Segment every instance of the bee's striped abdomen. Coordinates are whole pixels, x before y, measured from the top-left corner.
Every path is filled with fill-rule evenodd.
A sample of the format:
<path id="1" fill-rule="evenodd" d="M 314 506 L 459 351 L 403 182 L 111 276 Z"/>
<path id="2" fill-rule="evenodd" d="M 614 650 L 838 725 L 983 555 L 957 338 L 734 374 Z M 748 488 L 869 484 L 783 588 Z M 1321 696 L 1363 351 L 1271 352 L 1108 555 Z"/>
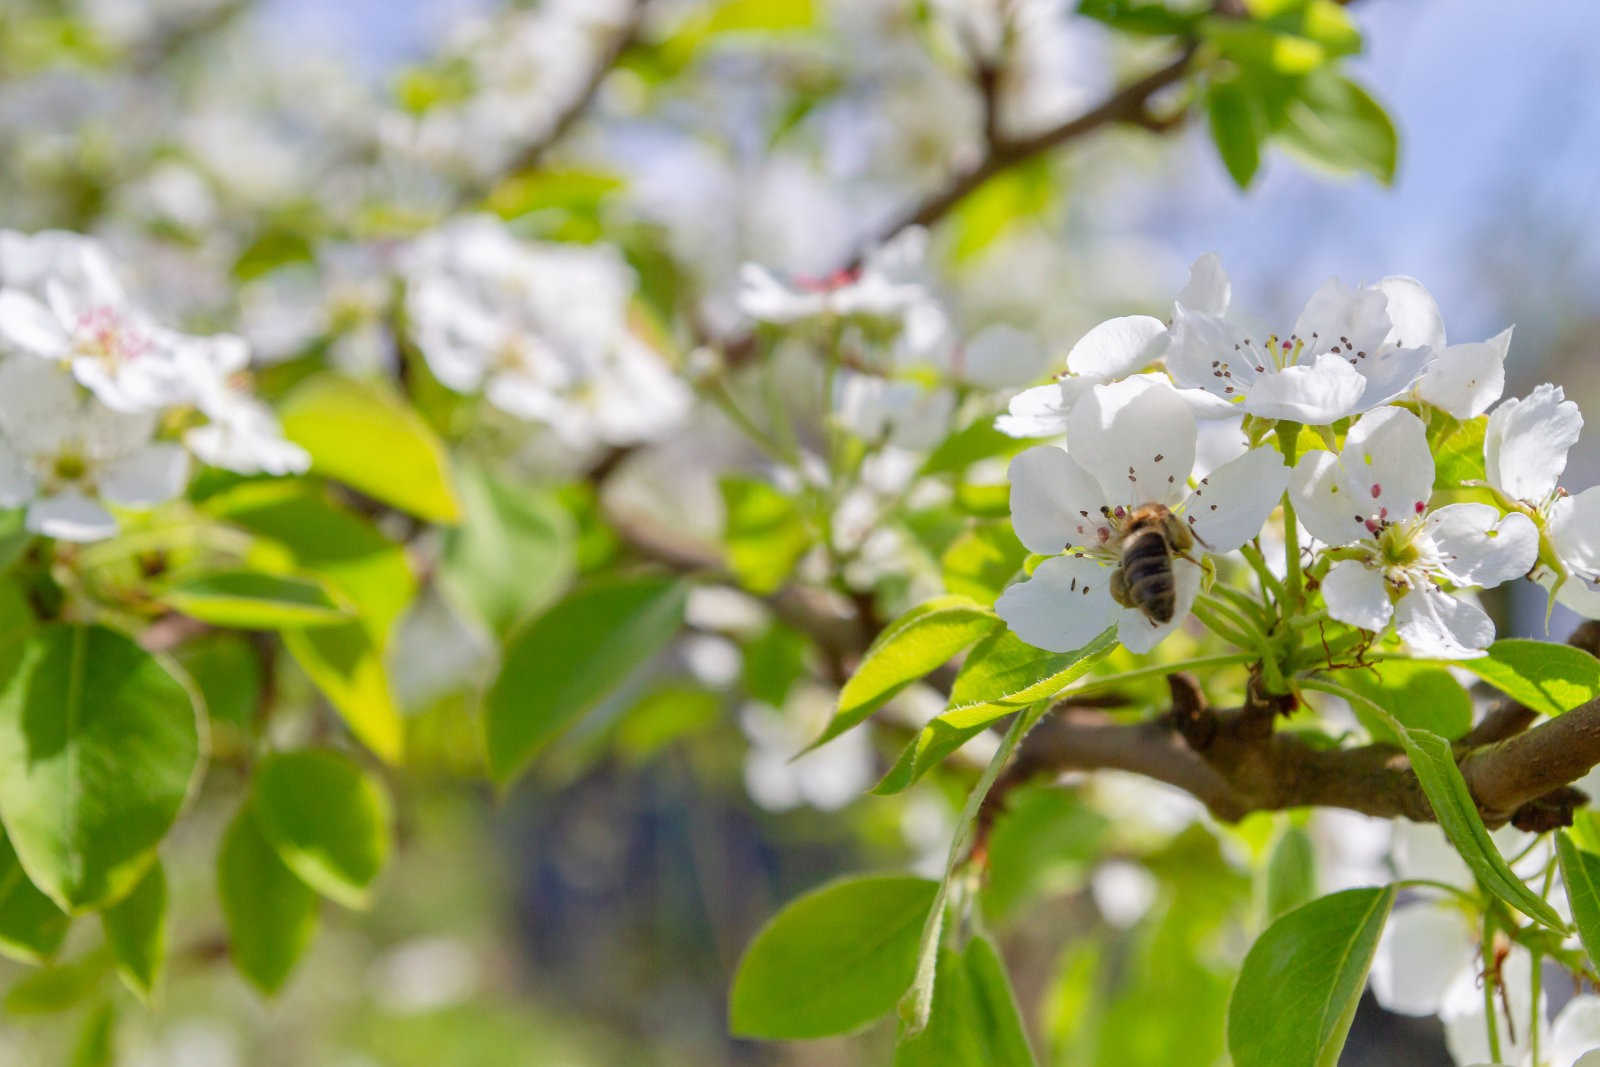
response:
<path id="1" fill-rule="evenodd" d="M 1154 622 L 1161 624 L 1171 622 L 1175 609 L 1175 589 L 1170 548 L 1164 535 L 1158 529 L 1145 529 L 1134 534 L 1125 542 L 1122 559 L 1123 578 L 1129 599 Z"/>

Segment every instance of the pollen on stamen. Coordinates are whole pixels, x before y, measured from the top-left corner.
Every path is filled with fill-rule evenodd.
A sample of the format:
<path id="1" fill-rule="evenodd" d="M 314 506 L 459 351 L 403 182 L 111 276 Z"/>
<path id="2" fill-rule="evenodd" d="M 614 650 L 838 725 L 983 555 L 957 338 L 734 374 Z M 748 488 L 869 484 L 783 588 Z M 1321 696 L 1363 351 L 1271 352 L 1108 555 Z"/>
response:
<path id="1" fill-rule="evenodd" d="M 1414 503 L 1414 510 L 1416 514 L 1420 515 L 1424 513 L 1425 509 L 1425 503 L 1419 500 Z"/>
<path id="2" fill-rule="evenodd" d="M 1373 483 L 1370 488 L 1370 493 L 1372 498 L 1376 499 L 1380 497 L 1382 492 L 1380 483 Z"/>

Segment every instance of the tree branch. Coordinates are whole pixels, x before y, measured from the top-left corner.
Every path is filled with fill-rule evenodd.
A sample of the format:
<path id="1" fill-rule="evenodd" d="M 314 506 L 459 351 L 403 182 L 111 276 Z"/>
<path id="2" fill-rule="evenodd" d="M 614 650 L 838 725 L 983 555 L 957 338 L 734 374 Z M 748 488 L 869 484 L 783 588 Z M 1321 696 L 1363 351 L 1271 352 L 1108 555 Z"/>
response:
<path id="1" fill-rule="evenodd" d="M 535 166 L 547 151 L 563 138 L 589 108 L 601 86 L 630 46 L 637 40 L 643 25 L 647 0 L 633 0 L 624 20 L 594 60 L 586 77 L 574 93 L 561 107 L 548 127 L 521 149 L 498 173 L 467 185 L 463 192 L 463 200 L 477 200 L 488 194 L 501 180 Z"/>

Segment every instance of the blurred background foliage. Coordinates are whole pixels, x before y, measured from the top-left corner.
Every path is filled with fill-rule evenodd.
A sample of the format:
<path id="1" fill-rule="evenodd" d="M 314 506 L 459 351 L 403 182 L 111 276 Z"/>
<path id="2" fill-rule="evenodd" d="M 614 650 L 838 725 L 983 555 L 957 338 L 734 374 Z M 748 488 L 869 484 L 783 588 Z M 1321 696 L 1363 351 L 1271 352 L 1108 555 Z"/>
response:
<path id="1" fill-rule="evenodd" d="M 725 993 L 740 950 L 781 903 L 845 870 L 937 870 L 973 764 L 959 758 L 895 797 L 864 796 L 940 697 L 908 690 L 888 720 L 791 762 L 831 714 L 837 673 L 829 653 L 756 598 L 782 586 L 812 536 L 768 496 L 772 473 L 714 408 L 619 472 L 606 490 L 692 547 L 726 538 L 733 582 L 688 594 L 685 634 L 638 625 L 594 691 L 562 693 L 576 720 L 537 754 L 484 752 L 478 715 L 506 637 L 536 651 L 600 647 L 660 589 L 631 590 L 615 618 L 589 605 L 520 630 L 584 578 L 630 572 L 638 553 L 593 487 L 606 450 L 575 457 L 425 374 L 381 265 L 404 241 L 480 204 L 525 237 L 616 244 L 638 277 L 630 325 L 688 370 L 745 328 L 734 299 L 741 261 L 822 278 L 985 150 L 986 127 L 1011 144 L 1052 129 L 1192 46 L 1201 60 L 1130 122 L 994 172 L 940 220 L 933 243 L 948 300 L 964 324 L 1012 323 L 1036 334 L 1055 361 L 1087 326 L 1109 314 L 1160 308 L 1199 251 L 1219 250 L 1239 283 L 1282 312 L 1330 272 L 1354 281 L 1405 272 L 1425 279 L 1462 337 L 1519 324 L 1507 393 L 1553 379 L 1582 404 L 1600 404 L 1591 364 L 1600 270 L 1592 239 L 1600 68 L 1589 59 L 1600 13 L 1579 0 L 1515 12 L 1484 2 L 1196 5 L 1138 0 L 1024 3 L 983 107 L 981 0 L 656 0 L 640 18 L 629 4 L 267 0 L 0 0 L 0 224 L 95 233 L 129 266 L 142 299 L 168 321 L 250 335 L 262 393 L 281 399 L 318 368 L 400 374 L 426 424 L 452 445 L 459 500 L 419 500 L 426 478 L 362 488 L 469 521 L 420 538 L 421 594 L 408 607 L 410 575 L 313 495 L 275 502 L 198 493 L 332 565 L 357 556 L 401 623 L 387 665 L 403 715 L 404 764 L 384 774 L 396 808 L 394 854 L 366 912 L 310 905 L 320 929 L 279 997 L 265 1001 L 228 968 L 212 864 L 265 728 L 273 746 L 345 742 L 302 667 L 258 658 L 249 638 L 218 633 L 176 652 L 208 698 L 213 771 L 162 851 L 171 900 L 168 977 L 159 1001 L 144 1007 L 107 979 L 112 963 L 80 922 L 55 968 L 7 965 L 0 1060 L 149 1065 L 880 1064 L 892 1056 L 888 1023 L 856 1039 L 759 1046 L 726 1037 Z M 1238 958 L 1267 916 L 1376 862 L 1385 844 L 1351 820 L 1262 815 L 1222 828 L 1185 797 L 1110 773 L 1072 788 L 1020 792 L 995 831 L 983 912 L 1001 941 L 1043 1062 L 1127 1066 L 1214 1063 L 1222 1053 L 1222 1017 Z M 867 559 L 836 584 L 888 619 L 943 577 L 989 594 L 1021 557 L 1003 527 L 985 526 L 981 483 L 962 509 L 908 511 L 893 566 Z M 1345 1062 L 1447 1064 L 1435 1024 L 1365 1010 Z M 728 380 L 741 401 L 814 393 L 798 346 L 761 334 L 775 378 Z M 999 452 L 977 411 L 964 444 L 943 453 L 952 472 Z M 1542 631 L 1541 602 L 1501 604 L 1502 633 Z M 1588 442 L 1571 468 L 1580 482 L 1600 472 Z M 820 414 L 796 402 L 799 433 L 816 434 Z M 257 714 L 263 684 L 274 694 L 270 723 Z M 542 673 L 493 683 L 537 690 Z M 391 513 L 385 534 L 415 534 Z"/>

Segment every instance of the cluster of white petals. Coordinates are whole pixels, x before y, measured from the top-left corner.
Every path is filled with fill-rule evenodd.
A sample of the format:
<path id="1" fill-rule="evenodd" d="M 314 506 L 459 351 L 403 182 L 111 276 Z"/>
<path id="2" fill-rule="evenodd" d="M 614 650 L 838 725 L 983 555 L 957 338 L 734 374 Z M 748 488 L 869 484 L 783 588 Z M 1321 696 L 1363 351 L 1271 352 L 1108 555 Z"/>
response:
<path id="1" fill-rule="evenodd" d="M 993 390 L 1012 388 L 1036 378 L 1046 368 L 1047 353 L 1035 337 L 1010 325 L 990 324 L 965 339 L 933 283 L 926 265 L 929 235 L 922 227 L 910 227 L 865 255 L 859 266 L 823 278 L 795 277 L 784 279 L 762 265 L 746 262 L 740 271 L 739 309 L 752 320 L 778 325 L 830 324 L 840 329 L 841 346 L 857 352 L 887 349 L 843 368 L 836 377 L 833 405 L 836 418 L 863 440 L 911 449 L 928 449 L 945 435 L 956 406 L 956 386 Z"/>
<path id="2" fill-rule="evenodd" d="M 448 388 L 463 393 L 482 392 L 490 404 L 518 418 L 547 425 L 569 447 L 580 449 L 603 445 L 626 445 L 657 438 L 680 423 L 690 407 L 691 393 L 662 357 L 628 328 L 628 313 L 635 282 L 633 271 L 613 247 L 520 241 L 498 219 L 483 215 L 460 218 L 417 239 L 400 258 L 407 286 L 407 312 L 414 338 L 435 377 Z"/>
<path id="3" fill-rule="evenodd" d="M 99 243 L 76 234 L 51 230 L 32 235 L 3 230 L 0 234 L 0 506 L 28 506 L 28 528 L 61 539 L 88 541 L 112 535 L 118 526 L 106 504 L 143 508 L 178 496 L 187 482 L 189 452 L 206 464 L 246 474 L 300 473 L 310 465 L 306 452 L 283 438 L 274 414 L 244 386 L 250 350 L 233 335 L 194 336 L 160 325 L 128 298 Z M 179 443 L 157 439 L 164 426 L 189 424 Z"/>
<path id="4" fill-rule="evenodd" d="M 1399 276 L 1356 288 L 1331 279 L 1316 291 L 1289 329 L 1279 331 L 1235 310 L 1231 283 L 1214 254 L 1197 260 L 1167 322 L 1144 314 L 1114 318 L 1091 329 L 1068 353 L 1062 376 L 1016 395 L 995 425 L 1013 437 L 1065 439 L 1021 453 L 1011 468 L 1011 506 L 1016 533 L 1034 553 L 1051 556 L 1002 596 L 996 608 L 1018 634 L 1037 646 L 1061 650 L 1079 647 L 1112 620 L 1128 648 L 1146 650 L 1180 624 L 1202 583 L 1196 552 L 1226 553 L 1260 537 L 1262 544 L 1286 544 L 1276 504 L 1285 485 L 1307 543 L 1300 557 L 1331 619 L 1380 635 L 1391 627 L 1415 655 L 1454 659 L 1476 657 L 1494 638 L 1494 626 L 1472 594 L 1527 575 L 1547 585 L 1556 599 L 1593 618 L 1600 611 L 1600 488 L 1570 495 L 1557 484 L 1583 421 L 1558 387 L 1542 385 L 1526 398 L 1501 400 L 1511 330 L 1482 342 L 1448 345 L 1438 307 L 1421 283 Z M 1161 625 L 1112 599 L 1110 582 L 1123 544 L 1123 517 L 1152 503 L 1170 508 L 1198 536 L 1195 549 L 1172 546 L 1177 613 Z M 1439 483 L 1435 452 L 1449 436 L 1472 440 L 1481 430 L 1484 474 Z M 1207 441 L 1222 447 L 1219 466 L 1194 460 Z M 1291 472 L 1270 460 L 1280 450 L 1299 459 Z"/>

